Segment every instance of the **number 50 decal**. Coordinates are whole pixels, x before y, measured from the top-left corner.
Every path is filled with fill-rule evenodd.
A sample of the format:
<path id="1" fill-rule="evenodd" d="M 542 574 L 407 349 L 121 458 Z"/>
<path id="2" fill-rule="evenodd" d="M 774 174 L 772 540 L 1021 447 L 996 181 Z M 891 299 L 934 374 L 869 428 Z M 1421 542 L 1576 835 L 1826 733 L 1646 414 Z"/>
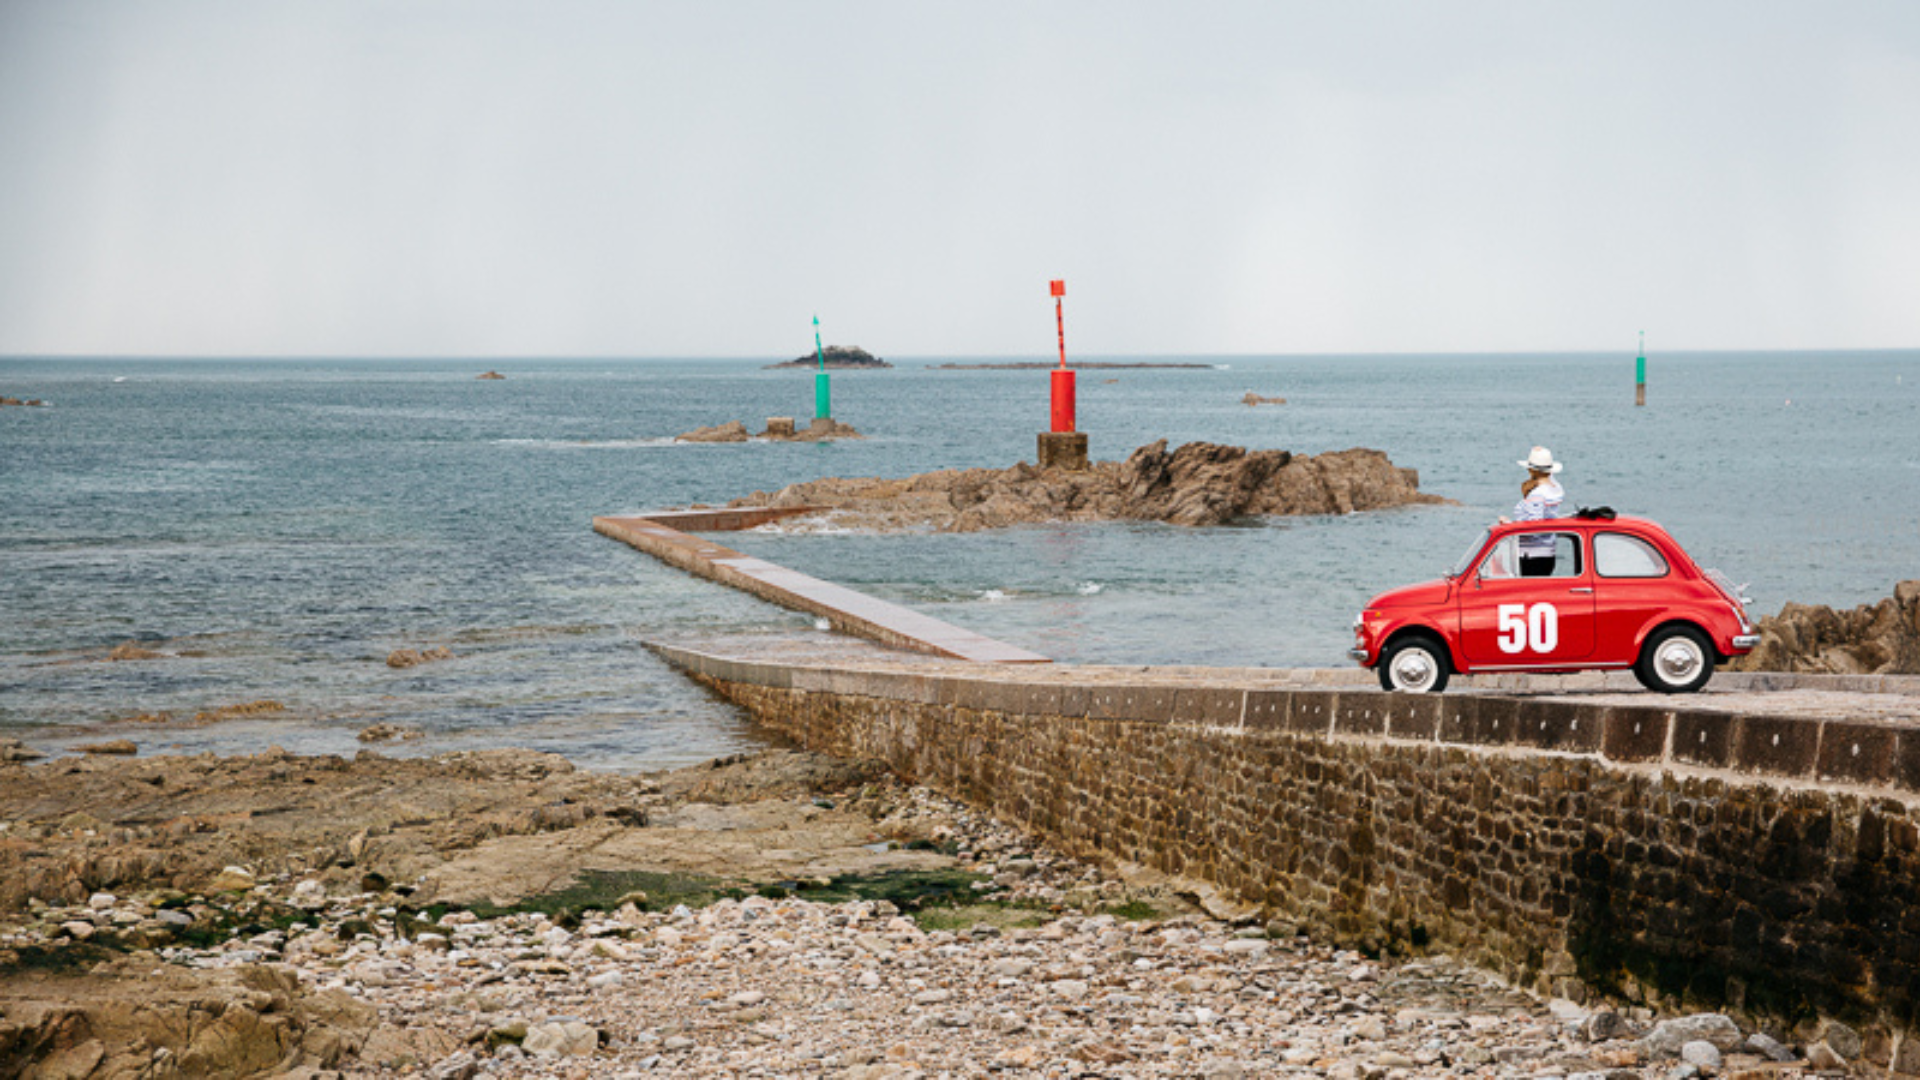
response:
<path id="1" fill-rule="evenodd" d="M 1530 606 L 1519 604 L 1500 604 L 1497 609 L 1499 634 L 1498 645 L 1503 652 L 1513 654 L 1529 651 L 1540 653 L 1551 653 L 1558 644 L 1557 611 L 1553 605 L 1545 602 Z"/>

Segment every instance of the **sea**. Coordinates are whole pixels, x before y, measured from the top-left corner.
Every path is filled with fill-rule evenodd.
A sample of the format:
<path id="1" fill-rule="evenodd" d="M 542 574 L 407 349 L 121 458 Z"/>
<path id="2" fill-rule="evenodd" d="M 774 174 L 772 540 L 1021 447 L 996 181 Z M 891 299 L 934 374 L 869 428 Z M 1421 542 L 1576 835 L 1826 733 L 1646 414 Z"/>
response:
<path id="1" fill-rule="evenodd" d="M 943 368 L 991 359 L 935 356 L 831 375 L 832 414 L 867 437 L 829 443 L 681 444 L 674 434 L 725 421 L 813 415 L 814 374 L 749 359 L 200 359 L 0 358 L 0 394 L 48 401 L 48 407 L 0 409 L 0 735 L 55 754 L 89 742 L 131 738 L 145 753 L 358 752 L 360 730 L 385 721 L 423 734 L 378 748 L 396 756 L 516 745 L 564 753 L 583 767 L 632 771 L 680 765 L 767 744 L 745 715 L 666 667 L 645 643 L 688 635 L 829 635 L 811 619 L 677 571 L 591 531 L 593 516 L 711 502 L 826 476 L 887 476 L 1031 460 L 1049 415 L 1047 372 Z M 1080 371 L 1077 414 L 1096 458 L 1117 459 L 1158 438 L 1296 451 L 1378 448 L 1456 505 L 1259 520 L 1201 529 L 1138 523 L 1041 525 L 967 534 L 874 534 L 791 525 L 727 535 L 726 544 L 1070 663 L 1342 667 L 1353 615 L 1374 592 L 1439 575 L 1484 526 L 1515 503 L 1529 447 L 1546 444 L 1562 462 L 1569 505 L 1602 505 L 1660 520 L 1699 561 L 1746 583 L 1760 614 L 1791 600 L 1847 606 L 1875 601 L 1920 572 L 1920 350 L 1866 352 L 1708 352 L 1649 356 L 1647 405 L 1635 407 L 1633 354 L 1125 357 L 1203 367 Z M 438 647 L 455 658 L 399 670 L 384 663 L 394 649 Z M 219 710 L 262 700 L 282 707 L 214 723 Z M 162 655 L 145 661 L 106 659 L 127 641 Z M 1243 405 L 1246 392 L 1285 397 L 1285 405 Z"/>

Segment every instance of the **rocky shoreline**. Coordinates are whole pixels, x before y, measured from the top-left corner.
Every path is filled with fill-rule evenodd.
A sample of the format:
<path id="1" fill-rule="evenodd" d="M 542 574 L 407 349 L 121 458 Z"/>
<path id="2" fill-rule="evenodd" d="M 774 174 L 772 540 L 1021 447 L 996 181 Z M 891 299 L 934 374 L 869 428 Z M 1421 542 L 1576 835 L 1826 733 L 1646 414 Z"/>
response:
<path id="1" fill-rule="evenodd" d="M 1217 525 L 1239 518 L 1266 515 L 1340 514 L 1422 504 L 1448 504 L 1451 500 L 1419 491 L 1416 470 L 1397 467 L 1379 450 L 1357 449 L 1306 456 L 1282 450 L 1252 450 L 1195 441 L 1170 452 L 1164 439 L 1134 451 L 1124 462 L 1101 461 L 1084 470 L 1043 469 L 1024 463 L 1002 470 L 983 468 L 938 471 L 896 480 L 875 478 L 827 479 L 791 485 L 773 493 L 757 492 L 727 504 L 731 507 L 820 506 L 836 526 L 882 531 L 966 531 L 1042 522 L 1152 520 L 1187 526 Z"/>
<path id="2" fill-rule="evenodd" d="M 1752 652 L 1729 663 L 1728 670 L 1797 672 L 1835 674 L 1920 674 L 1920 579 L 1897 582 L 1891 596 L 1876 603 L 1839 611 L 1825 605 L 1788 602 L 1778 615 L 1762 617 L 1757 624 L 1763 640 Z"/>
<path id="3" fill-rule="evenodd" d="M 1535 999 L 1442 957 L 1368 957 L 1315 944 L 1284 922 L 1225 922 L 1206 915 L 1206 892 L 1138 872 L 1081 865 L 951 801 L 858 764 L 783 751 L 646 777 L 584 775 L 553 755 L 508 751 L 413 762 L 264 755 L 0 766 L 0 881 L 17 882 L 23 865 L 58 868 L 0 896 L 0 1058 L 14 1075 L 93 1077 L 144 1075 L 709 1076 L 921 1077 L 963 1075 L 1399 1078 L 1403 1077 L 1788 1075 L 1840 1067 L 1861 1048 L 1849 1029 L 1749 1034 L 1718 1014 L 1673 1020 Z M 650 832 L 662 838 L 651 855 L 631 847 L 609 857 L 626 875 L 591 870 L 593 859 Z M 838 873 L 834 859 L 870 860 Z"/>

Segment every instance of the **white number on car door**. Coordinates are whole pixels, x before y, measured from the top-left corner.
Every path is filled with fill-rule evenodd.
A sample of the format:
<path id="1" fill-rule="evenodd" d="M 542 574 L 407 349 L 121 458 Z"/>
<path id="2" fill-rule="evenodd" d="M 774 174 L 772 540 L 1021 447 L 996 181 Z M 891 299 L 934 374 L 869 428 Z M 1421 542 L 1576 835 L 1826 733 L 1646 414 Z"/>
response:
<path id="1" fill-rule="evenodd" d="M 1559 645 L 1558 611 L 1552 604 L 1541 602 L 1530 606 L 1522 604 L 1500 604 L 1497 609 L 1498 645 L 1501 651 L 1510 655 L 1529 651 L 1537 653 L 1550 653 Z"/>

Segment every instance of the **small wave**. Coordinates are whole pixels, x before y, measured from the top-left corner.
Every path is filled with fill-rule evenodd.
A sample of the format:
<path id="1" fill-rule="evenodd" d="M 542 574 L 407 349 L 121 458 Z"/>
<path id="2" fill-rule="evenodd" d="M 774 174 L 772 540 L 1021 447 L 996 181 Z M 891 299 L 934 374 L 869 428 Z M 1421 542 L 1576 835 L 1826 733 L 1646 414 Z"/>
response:
<path id="1" fill-rule="evenodd" d="M 1011 599 L 1010 594 L 1003 590 L 995 588 L 983 590 L 979 595 L 980 599 L 990 603 L 999 603 Z"/>
<path id="2" fill-rule="evenodd" d="M 1103 591 L 1104 586 L 1099 583 L 1091 581 L 1081 582 L 1077 587 L 1076 590 L 1079 595 L 1088 596 L 1095 595 Z"/>
<path id="3" fill-rule="evenodd" d="M 518 439 L 493 439 L 493 445 L 548 450 L 645 449 L 687 445 L 671 437 L 657 437 L 636 439 L 598 440 Z"/>
<path id="4" fill-rule="evenodd" d="M 842 524 L 843 516 L 837 511 L 831 511 L 823 514 L 809 515 L 766 523 L 744 531 L 768 535 L 829 536 L 880 535 L 879 530 Z"/>

